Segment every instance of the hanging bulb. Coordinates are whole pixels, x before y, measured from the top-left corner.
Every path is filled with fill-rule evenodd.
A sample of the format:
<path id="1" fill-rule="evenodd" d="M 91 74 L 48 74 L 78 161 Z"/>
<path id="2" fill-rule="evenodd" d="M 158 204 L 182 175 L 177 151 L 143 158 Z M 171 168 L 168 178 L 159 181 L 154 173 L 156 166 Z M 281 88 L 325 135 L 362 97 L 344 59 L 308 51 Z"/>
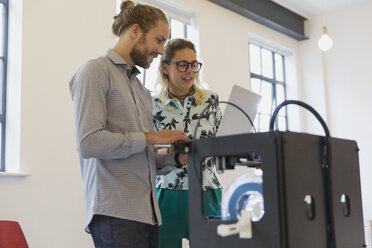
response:
<path id="1" fill-rule="evenodd" d="M 332 39 L 328 36 L 327 29 L 324 25 L 323 27 L 323 32 L 321 37 L 318 42 L 318 46 L 320 50 L 325 51 L 327 51 L 332 48 L 333 43 Z"/>

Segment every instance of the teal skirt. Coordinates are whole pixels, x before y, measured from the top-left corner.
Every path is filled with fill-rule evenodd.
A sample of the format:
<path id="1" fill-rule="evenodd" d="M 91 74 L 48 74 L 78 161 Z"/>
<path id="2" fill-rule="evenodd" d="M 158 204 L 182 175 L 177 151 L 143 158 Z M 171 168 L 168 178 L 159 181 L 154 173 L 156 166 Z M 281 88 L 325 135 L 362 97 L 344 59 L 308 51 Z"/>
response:
<path id="1" fill-rule="evenodd" d="M 189 239 L 188 204 L 188 190 L 174 190 L 157 188 L 157 193 L 158 201 L 162 217 L 162 224 L 159 231 L 159 248 L 182 248 L 182 238 Z M 215 189 L 204 191 L 205 197 L 203 197 L 203 206 L 204 216 L 221 216 L 221 205 L 222 189 Z"/>

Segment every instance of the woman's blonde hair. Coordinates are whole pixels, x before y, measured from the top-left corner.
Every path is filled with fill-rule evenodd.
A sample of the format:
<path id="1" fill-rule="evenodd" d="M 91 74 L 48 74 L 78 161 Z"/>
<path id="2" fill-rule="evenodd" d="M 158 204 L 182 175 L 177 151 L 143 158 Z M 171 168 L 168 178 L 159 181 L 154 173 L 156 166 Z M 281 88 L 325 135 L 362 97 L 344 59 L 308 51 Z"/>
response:
<path id="1" fill-rule="evenodd" d="M 192 50 L 196 53 L 196 50 L 194 45 L 190 40 L 186 39 L 176 38 L 178 39 L 172 39 L 167 42 L 164 48 L 164 53 L 161 57 L 159 65 L 158 74 L 158 79 L 157 83 L 161 85 L 161 87 L 158 96 L 161 100 L 165 107 L 165 98 L 167 91 L 169 87 L 169 80 L 168 75 L 163 72 L 162 68 L 162 64 L 171 62 L 174 57 L 176 52 L 183 49 L 188 48 Z M 197 104 L 203 104 L 203 100 L 206 94 L 205 90 L 201 87 L 199 79 L 199 75 L 197 74 L 193 85 L 195 92 L 195 99 Z"/>
<path id="2" fill-rule="evenodd" d="M 114 22 L 112 25 L 112 32 L 118 37 L 126 30 L 131 26 L 135 24 L 138 24 L 145 34 L 152 28 L 154 28 L 159 20 L 168 23 L 168 20 L 166 16 L 163 11 L 158 8 L 148 5 L 141 4 L 137 3 L 137 4 L 129 0 L 126 0 L 121 3 L 120 8 L 120 13 L 114 17 Z"/>

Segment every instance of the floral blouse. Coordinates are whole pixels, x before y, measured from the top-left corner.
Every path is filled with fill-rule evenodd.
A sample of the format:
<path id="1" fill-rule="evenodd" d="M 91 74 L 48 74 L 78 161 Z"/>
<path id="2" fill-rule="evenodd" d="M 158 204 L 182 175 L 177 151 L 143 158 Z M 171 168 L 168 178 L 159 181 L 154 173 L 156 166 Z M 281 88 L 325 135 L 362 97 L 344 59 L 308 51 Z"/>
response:
<path id="1" fill-rule="evenodd" d="M 193 94 L 185 98 L 183 107 L 178 99 L 174 98 L 170 100 L 166 94 L 165 100 L 167 104 L 165 109 L 161 99 L 157 97 L 153 97 L 153 114 L 154 128 L 157 132 L 163 129 L 182 130 L 191 139 L 193 138 L 195 127 L 200 114 L 212 101 L 218 100 L 218 95 L 212 91 L 206 90 L 206 94 L 202 104 L 197 104 Z M 187 167 L 179 169 L 177 168 L 164 175 L 158 174 L 156 180 L 156 187 L 175 190 L 188 190 L 188 174 Z M 213 136 L 215 136 L 222 117 L 220 109 L 218 105 L 214 105 L 204 112 L 204 117 L 202 117 L 196 134 L 198 138 L 207 138 Z M 203 190 L 208 190 L 222 188 L 222 186 L 218 177 L 213 158 L 211 157 L 205 159 L 202 163 Z"/>

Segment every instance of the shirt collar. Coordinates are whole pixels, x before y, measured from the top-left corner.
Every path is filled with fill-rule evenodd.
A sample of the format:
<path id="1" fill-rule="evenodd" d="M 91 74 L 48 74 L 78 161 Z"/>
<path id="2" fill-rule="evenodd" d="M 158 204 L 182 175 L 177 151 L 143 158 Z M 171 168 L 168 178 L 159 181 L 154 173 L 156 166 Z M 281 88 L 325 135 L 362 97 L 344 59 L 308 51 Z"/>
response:
<path id="1" fill-rule="evenodd" d="M 122 65 L 126 70 L 128 75 L 137 75 L 141 73 L 135 65 L 131 71 L 130 68 L 130 67 L 124 59 L 116 52 L 112 49 L 109 48 L 106 53 L 106 55 L 114 64 L 118 65 Z"/>
<path id="2" fill-rule="evenodd" d="M 170 107 L 170 106 L 172 103 L 172 101 L 174 105 L 177 106 L 176 101 L 177 103 L 177 98 L 172 98 L 171 100 L 168 96 L 168 92 L 165 92 L 165 106 Z M 189 100 L 189 99 L 192 100 L 195 96 L 195 92 L 194 94 L 189 96 L 185 98 L 185 102 Z"/>
<path id="3" fill-rule="evenodd" d="M 168 106 L 173 102 L 174 102 L 178 99 L 175 98 L 171 99 L 168 97 L 168 92 L 166 92 L 165 95 L 165 105 Z"/>

